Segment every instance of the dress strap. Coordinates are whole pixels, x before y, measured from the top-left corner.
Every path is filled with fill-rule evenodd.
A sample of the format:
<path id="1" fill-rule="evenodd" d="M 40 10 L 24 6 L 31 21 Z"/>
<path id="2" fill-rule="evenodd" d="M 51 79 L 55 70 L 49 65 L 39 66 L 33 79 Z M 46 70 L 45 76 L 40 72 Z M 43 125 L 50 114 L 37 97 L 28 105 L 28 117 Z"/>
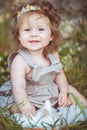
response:
<path id="1" fill-rule="evenodd" d="M 60 60 L 59 62 L 58 60 L 54 55 L 50 54 L 48 54 L 48 58 L 49 58 L 52 64 L 53 65 L 57 64 L 61 64 Z"/>
<path id="2" fill-rule="evenodd" d="M 43 75 L 50 74 L 52 72 L 56 73 L 60 73 L 61 70 L 63 66 L 62 66 L 61 62 L 57 60 L 57 59 L 54 55 L 50 54 L 48 54 L 48 57 L 51 63 L 51 65 L 46 67 L 38 67 L 38 68 L 33 70 L 33 77 L 34 81 L 38 81 L 40 77 L 41 78 Z"/>
<path id="3" fill-rule="evenodd" d="M 31 55 L 24 49 L 19 49 L 18 52 L 23 58 L 29 66 L 34 67 L 32 68 L 37 68 L 38 67 L 37 63 L 36 65 L 32 59 Z"/>

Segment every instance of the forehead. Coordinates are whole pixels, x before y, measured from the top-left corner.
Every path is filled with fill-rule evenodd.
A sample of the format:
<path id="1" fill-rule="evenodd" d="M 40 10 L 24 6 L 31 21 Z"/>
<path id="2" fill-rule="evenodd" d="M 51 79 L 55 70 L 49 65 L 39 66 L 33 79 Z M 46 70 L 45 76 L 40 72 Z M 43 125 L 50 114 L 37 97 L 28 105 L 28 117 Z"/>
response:
<path id="1" fill-rule="evenodd" d="M 28 25 L 32 26 L 37 25 L 49 25 L 50 23 L 50 21 L 48 17 L 42 14 L 34 13 L 29 13 L 31 14 L 27 13 L 22 17 L 21 18 L 19 24 L 20 26 L 24 25 Z"/>

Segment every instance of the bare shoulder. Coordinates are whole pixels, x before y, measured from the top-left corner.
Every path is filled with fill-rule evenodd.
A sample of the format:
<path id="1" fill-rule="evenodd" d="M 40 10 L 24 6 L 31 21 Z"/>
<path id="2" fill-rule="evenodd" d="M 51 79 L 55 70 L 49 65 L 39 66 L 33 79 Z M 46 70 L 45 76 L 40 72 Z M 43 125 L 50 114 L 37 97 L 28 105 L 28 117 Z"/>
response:
<path id="1" fill-rule="evenodd" d="M 22 56 L 18 54 L 17 56 L 16 54 L 16 56 L 13 60 L 12 62 L 11 69 L 20 70 L 25 70 L 26 72 L 29 71 L 30 68 L 22 57 Z"/>
<path id="2" fill-rule="evenodd" d="M 19 55 L 16 55 L 12 62 L 12 66 L 23 66 L 25 63 L 22 57 L 18 54 Z"/>

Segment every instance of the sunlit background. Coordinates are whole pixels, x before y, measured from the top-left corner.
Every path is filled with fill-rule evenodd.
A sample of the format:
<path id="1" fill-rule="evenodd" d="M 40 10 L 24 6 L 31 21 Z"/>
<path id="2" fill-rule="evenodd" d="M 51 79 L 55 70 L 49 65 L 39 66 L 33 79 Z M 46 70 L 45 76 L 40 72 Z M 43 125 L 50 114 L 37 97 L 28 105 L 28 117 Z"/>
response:
<path id="1" fill-rule="evenodd" d="M 60 8 L 61 9 L 61 13 L 60 13 L 62 21 L 60 27 L 60 28 L 62 35 L 63 38 L 62 43 L 58 50 L 62 64 L 63 64 L 64 68 L 67 78 L 68 82 L 78 89 L 87 99 L 87 0 L 49 0 L 56 8 Z M 9 80 L 10 79 L 10 75 L 7 63 L 7 58 L 10 52 L 12 52 L 17 47 L 12 36 L 11 21 L 11 14 L 14 3 L 15 5 L 18 1 L 19 2 L 23 1 L 23 0 L 0 0 L 0 86 L 5 82 Z M 6 121 L 4 124 L 4 118 L 0 113 L 0 123 L 5 125 L 4 130 L 7 129 L 7 125 L 8 125 L 8 128 L 10 128 L 9 124 L 10 122 L 7 124 L 6 125 Z M 83 124 L 83 130 L 86 130 L 85 127 L 87 128 L 87 121 L 84 126 Z M 75 130 L 79 130 L 81 128 L 79 127 Z M 20 130 L 18 127 L 17 128 L 17 130 Z M 28 1 L 29 0 L 25 0 L 24 1 Z"/>
<path id="2" fill-rule="evenodd" d="M 78 1 L 72 0 L 49 0 L 56 8 L 60 8 L 61 9 L 61 13 L 60 13 L 62 21 L 60 27 L 61 32 L 63 37 L 63 40 L 61 45 L 58 50 L 60 55 L 61 60 L 64 66 L 65 71 L 70 71 L 79 61 L 82 62 L 87 59 L 82 55 L 87 55 L 83 53 L 85 52 L 86 54 L 87 42 L 87 12 L 86 14 L 87 8 L 87 1 L 85 0 L 76 0 Z M 0 0 L 0 76 L 1 74 L 0 83 L 2 83 L 10 78 L 9 77 L 9 71 L 7 67 L 7 60 L 6 60 L 8 55 L 11 51 L 15 50 L 16 46 L 16 44 L 12 36 L 11 21 L 11 14 L 13 7 L 13 5 L 19 2 L 24 0 Z"/>

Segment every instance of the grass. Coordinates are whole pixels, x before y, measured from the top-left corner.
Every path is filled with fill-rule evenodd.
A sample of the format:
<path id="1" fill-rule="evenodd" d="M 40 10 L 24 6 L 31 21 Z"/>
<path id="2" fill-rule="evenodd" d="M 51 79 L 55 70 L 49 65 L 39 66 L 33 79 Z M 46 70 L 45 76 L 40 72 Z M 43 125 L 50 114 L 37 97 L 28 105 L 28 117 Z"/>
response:
<path id="1" fill-rule="evenodd" d="M 81 94 L 85 96 L 87 99 L 87 53 L 85 50 L 83 55 L 82 53 L 82 58 L 80 59 L 79 60 L 77 64 L 75 64 L 75 65 L 71 71 L 67 72 L 66 73 L 67 79 L 70 85 L 71 83 L 73 87 L 74 86 L 75 86 Z M 83 59 L 85 60 L 80 60 Z"/>
<path id="2" fill-rule="evenodd" d="M 77 88 L 81 93 L 83 95 L 87 98 L 87 53 L 85 50 L 84 52 L 80 58 L 79 57 L 78 62 L 75 63 L 74 66 L 69 69 L 69 70 L 68 72 L 66 68 L 66 74 L 69 84 L 71 84 Z M 0 130 L 23 130 L 23 129 L 19 124 L 18 126 L 17 122 L 9 120 L 7 116 L 5 116 L 2 114 L 4 110 L 5 113 L 5 110 L 0 109 Z M 0 84 L 2 84 L 10 78 L 9 75 L 9 71 L 7 67 L 7 55 L 4 55 L 4 54 L 0 56 L 0 71 L 1 75 L 0 80 Z M 87 120 L 84 121 L 77 124 L 71 124 L 60 128 L 60 130 L 80 130 L 78 129 L 83 130 L 87 130 Z M 63 55 L 65 55 L 64 51 L 62 50 L 63 51 Z M 65 47 L 64 49 L 66 50 Z M 72 57 L 73 59 L 73 54 Z M 68 63 L 68 60 L 67 61 Z M 83 112 L 83 109 L 82 110 Z"/>

